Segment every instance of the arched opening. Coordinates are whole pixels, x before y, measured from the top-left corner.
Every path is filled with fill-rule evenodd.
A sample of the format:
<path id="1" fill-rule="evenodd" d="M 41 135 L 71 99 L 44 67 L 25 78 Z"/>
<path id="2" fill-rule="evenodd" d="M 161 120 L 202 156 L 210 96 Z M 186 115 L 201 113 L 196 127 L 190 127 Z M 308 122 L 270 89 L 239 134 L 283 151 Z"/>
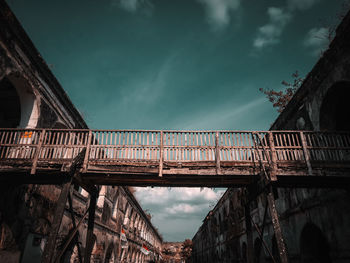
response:
<path id="1" fill-rule="evenodd" d="M 242 262 L 245 263 L 247 262 L 247 246 L 245 242 L 243 242 L 242 247 Z"/>
<path id="2" fill-rule="evenodd" d="M 15 128 L 19 126 L 21 117 L 21 110 L 20 99 L 16 89 L 13 85 L 7 78 L 3 78 L 0 82 L 0 128 Z"/>
<path id="3" fill-rule="evenodd" d="M 256 238 L 254 242 L 254 262 L 257 263 L 262 263 L 264 258 L 263 257 L 262 244 L 260 239 L 258 238 Z"/>
<path id="4" fill-rule="evenodd" d="M 36 128 L 38 122 L 39 114 L 39 109 L 36 97 L 31 86 L 29 84 L 27 80 L 17 74 L 11 74 L 4 78 L 0 82 L 0 127 L 17 128 L 15 127 L 24 128 Z"/>
<path id="5" fill-rule="evenodd" d="M 301 233 L 300 242 L 300 255 L 302 263 L 331 263 L 331 259 L 329 254 L 330 250 L 328 242 L 326 238 L 320 229 L 315 225 L 311 223 L 307 223 L 304 227 Z"/>
<path id="6" fill-rule="evenodd" d="M 78 244 L 79 240 L 78 238 L 79 234 L 77 233 L 74 237 L 72 241 L 70 243 L 62 257 L 60 259 L 60 263 L 72 263 L 79 262 Z M 65 239 L 63 243 L 64 244 L 65 244 L 67 240 Z M 67 234 L 67 236 L 66 239 L 68 236 Z"/>
<path id="7" fill-rule="evenodd" d="M 108 263 L 113 263 L 115 260 L 115 255 L 114 250 L 113 252 L 114 246 L 112 242 L 108 247 L 106 252 L 105 261 L 103 262 Z"/>
<path id="8" fill-rule="evenodd" d="M 273 235 L 272 240 L 272 255 L 276 262 L 281 262 L 278 248 L 276 239 L 275 235 Z"/>
<path id="9" fill-rule="evenodd" d="M 350 82 L 338 82 L 331 87 L 327 92 L 323 100 L 320 111 L 320 130 L 325 130 L 350 131 L 350 123 L 347 119 L 350 114 L 350 109 L 348 99 L 350 95 Z"/>

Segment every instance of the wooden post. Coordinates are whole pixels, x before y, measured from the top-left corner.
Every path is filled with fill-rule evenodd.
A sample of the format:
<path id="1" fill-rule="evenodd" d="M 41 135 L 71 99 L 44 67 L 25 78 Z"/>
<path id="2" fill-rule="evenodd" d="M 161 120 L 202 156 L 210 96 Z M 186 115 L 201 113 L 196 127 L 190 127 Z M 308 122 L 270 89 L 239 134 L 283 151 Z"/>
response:
<path id="1" fill-rule="evenodd" d="M 272 181 L 276 181 L 277 179 L 277 156 L 274 144 L 273 134 L 272 132 L 268 132 L 268 137 L 269 145 L 271 153 L 271 157 L 270 170 L 271 170 L 269 174 L 270 176 L 270 180 Z"/>
<path id="2" fill-rule="evenodd" d="M 272 222 L 273 227 L 277 243 L 277 245 L 281 262 L 282 263 L 288 263 L 288 259 L 286 247 L 283 237 L 277 210 L 276 208 L 275 199 L 273 194 L 272 187 L 268 187 L 267 200 Z"/>
<path id="3" fill-rule="evenodd" d="M 306 164 L 307 164 L 308 171 L 308 175 L 312 176 L 313 172 L 312 174 L 312 167 L 311 165 L 309 153 L 307 149 L 307 145 L 305 136 L 303 132 L 298 132 L 300 133 L 300 137 L 303 151 L 304 156 Z"/>
<path id="4" fill-rule="evenodd" d="M 159 177 L 162 177 L 163 171 L 163 131 L 160 131 L 160 146 L 159 161 Z"/>
<path id="5" fill-rule="evenodd" d="M 78 232 L 80 226 L 85 219 L 88 213 L 88 211 L 87 209 L 83 216 L 80 220 L 77 225 L 72 232 L 68 238 L 63 248 L 56 258 L 55 262 L 59 262 L 64 253 L 75 236 Z M 81 263 L 83 262 L 81 257 L 81 253 L 79 244 L 77 244 L 78 248 L 79 263 Z"/>
<path id="6" fill-rule="evenodd" d="M 86 242 L 84 256 L 84 263 L 90 263 L 91 253 L 91 252 L 93 248 L 93 233 L 95 217 L 95 211 L 97 199 L 97 193 L 91 193 L 90 196 L 89 216 L 88 221 L 88 225 L 86 238 Z"/>
<path id="7" fill-rule="evenodd" d="M 265 241 L 263 237 L 263 231 L 261 231 L 256 223 L 251 219 L 252 222 L 256 231 L 257 232 L 260 239 L 264 247 L 264 248 L 268 253 L 270 257 L 274 263 L 277 263 L 273 256 L 271 251 Z"/>
<path id="8" fill-rule="evenodd" d="M 88 135 L 88 140 L 87 142 L 85 155 L 83 165 L 83 172 L 85 173 L 87 170 L 89 157 L 90 153 L 90 149 L 92 137 L 92 132 L 90 129 Z"/>
<path id="9" fill-rule="evenodd" d="M 31 172 L 30 172 L 32 175 L 35 174 L 37 166 L 37 164 L 39 157 L 41 149 L 44 139 L 45 134 L 45 130 L 44 128 L 41 132 L 38 143 L 34 157 L 32 165 Z"/>
<path id="10" fill-rule="evenodd" d="M 216 173 L 219 174 L 220 174 L 220 155 L 219 138 L 219 132 L 216 132 L 215 137 L 215 153 L 216 169 Z"/>
<path id="11" fill-rule="evenodd" d="M 57 202 L 56 208 L 54 216 L 49 235 L 47 242 L 44 249 L 41 262 L 44 263 L 49 263 L 53 261 L 53 258 L 55 253 L 56 245 L 56 241 L 58 233 L 61 223 L 65 208 L 67 200 L 68 195 L 70 191 L 71 183 L 71 179 L 70 181 L 63 185 L 59 198 Z"/>
<path id="12" fill-rule="evenodd" d="M 247 259 L 247 263 L 253 263 L 254 257 L 253 259 L 254 252 L 253 241 L 253 237 L 251 221 L 250 209 L 249 202 L 245 205 L 245 223 L 246 227 L 247 243 L 247 256 L 246 254 Z"/>

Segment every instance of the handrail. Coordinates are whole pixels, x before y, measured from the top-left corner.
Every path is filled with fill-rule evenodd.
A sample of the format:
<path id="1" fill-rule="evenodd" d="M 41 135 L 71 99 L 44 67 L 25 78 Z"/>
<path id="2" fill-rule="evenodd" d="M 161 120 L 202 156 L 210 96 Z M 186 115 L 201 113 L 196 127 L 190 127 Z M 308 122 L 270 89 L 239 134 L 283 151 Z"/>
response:
<path id="1" fill-rule="evenodd" d="M 274 158 L 273 162 L 279 164 L 289 161 L 300 161 L 306 163 L 311 174 L 311 162 L 318 161 L 348 161 L 350 157 L 350 132 L 283 131 L 181 131 L 159 130 L 100 130 L 78 129 L 20 129 L 0 128 L 0 160 L 20 159 L 33 162 L 33 171 L 35 171 L 35 166 L 38 161 L 68 161 L 74 159 L 83 149 L 87 149 L 84 161 L 84 170 L 89 162 L 126 160 L 141 161 L 158 161 L 161 167 L 165 162 L 214 162 L 219 173 L 222 162 L 253 162 L 255 151 L 264 150 L 267 159 L 262 161 L 268 163 L 269 156 Z M 255 145 L 254 136 L 259 136 L 261 146 Z"/>

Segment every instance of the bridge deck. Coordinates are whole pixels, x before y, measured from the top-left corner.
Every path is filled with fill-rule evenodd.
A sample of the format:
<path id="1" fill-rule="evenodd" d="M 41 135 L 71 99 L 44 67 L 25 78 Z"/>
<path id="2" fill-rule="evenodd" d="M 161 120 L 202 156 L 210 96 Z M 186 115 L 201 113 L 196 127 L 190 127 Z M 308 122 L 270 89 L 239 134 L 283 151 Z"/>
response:
<path id="1" fill-rule="evenodd" d="M 261 132 L 241 131 L 168 131 L 98 130 L 0 129 L 0 180 L 39 183 L 55 183 L 65 179 L 71 163 L 79 154 L 83 154 L 84 161 L 80 170 L 80 177 L 83 182 L 89 184 L 156 186 L 207 186 L 216 187 L 248 185 L 258 179 L 262 164 L 268 169 L 275 171 L 277 182 L 281 185 L 294 187 L 320 185 L 329 186 L 347 183 L 350 166 L 350 133 L 307 132 L 293 131 L 265 131 Z"/>

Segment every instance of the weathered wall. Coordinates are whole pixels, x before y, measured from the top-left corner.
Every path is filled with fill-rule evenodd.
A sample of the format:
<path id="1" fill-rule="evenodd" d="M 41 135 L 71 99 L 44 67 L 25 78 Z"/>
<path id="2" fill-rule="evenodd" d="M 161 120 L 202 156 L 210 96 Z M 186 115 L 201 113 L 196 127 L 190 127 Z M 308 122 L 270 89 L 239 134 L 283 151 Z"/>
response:
<path id="1" fill-rule="evenodd" d="M 350 191 L 329 189 L 277 189 L 276 202 L 283 233 L 291 262 L 350 262 L 350 257 L 350 205 Z M 350 12 L 338 27 L 336 36 L 329 48 L 308 75 L 303 84 L 285 109 L 278 117 L 272 126 L 270 130 L 341 130 L 350 131 L 348 117 L 350 113 L 349 101 L 350 95 Z M 252 254 L 254 262 L 271 262 L 270 256 L 263 247 L 256 231 L 252 232 L 253 250 L 248 253 L 248 248 L 243 204 L 244 200 L 244 193 L 242 189 L 229 189 L 214 208 L 208 215 L 193 239 L 193 254 L 194 262 L 247 262 L 247 253 Z M 255 202 L 251 203 L 250 212 L 253 220 L 262 230 L 266 201 L 262 194 Z M 278 259 L 277 245 L 272 226 L 270 217 L 267 212 L 267 220 L 265 225 L 263 238 L 274 257 Z M 226 212 L 227 223 L 220 220 Z"/>
<path id="2" fill-rule="evenodd" d="M 45 63 L 17 20 L 4 1 L 0 0 L 0 128 L 87 128 L 87 125 Z M 94 239 L 94 245 L 92 251 L 92 262 L 118 262 L 122 254 L 127 262 L 144 262 L 152 258 L 158 258 L 161 251 L 162 240 L 157 231 L 128 188 L 119 187 L 101 186 L 99 193 L 95 218 Z M 10 184 L 2 183 L 0 187 L 0 262 L 39 262 L 54 218 L 54 214 L 61 188 L 55 185 L 47 186 Z M 63 257 L 63 262 L 75 262 L 78 256 L 78 243 L 83 254 L 86 241 L 87 219 L 79 227 L 78 235 L 72 241 Z M 82 218 L 88 206 L 89 200 L 88 193 L 76 186 L 72 192 L 73 206 L 73 212 L 76 222 Z M 57 251 L 61 250 L 73 228 L 72 217 L 67 203 L 58 236 L 57 245 Z M 121 248 L 121 229 L 124 229 L 128 244 L 126 249 Z M 153 252 L 147 256 L 140 251 L 143 243 Z"/>

